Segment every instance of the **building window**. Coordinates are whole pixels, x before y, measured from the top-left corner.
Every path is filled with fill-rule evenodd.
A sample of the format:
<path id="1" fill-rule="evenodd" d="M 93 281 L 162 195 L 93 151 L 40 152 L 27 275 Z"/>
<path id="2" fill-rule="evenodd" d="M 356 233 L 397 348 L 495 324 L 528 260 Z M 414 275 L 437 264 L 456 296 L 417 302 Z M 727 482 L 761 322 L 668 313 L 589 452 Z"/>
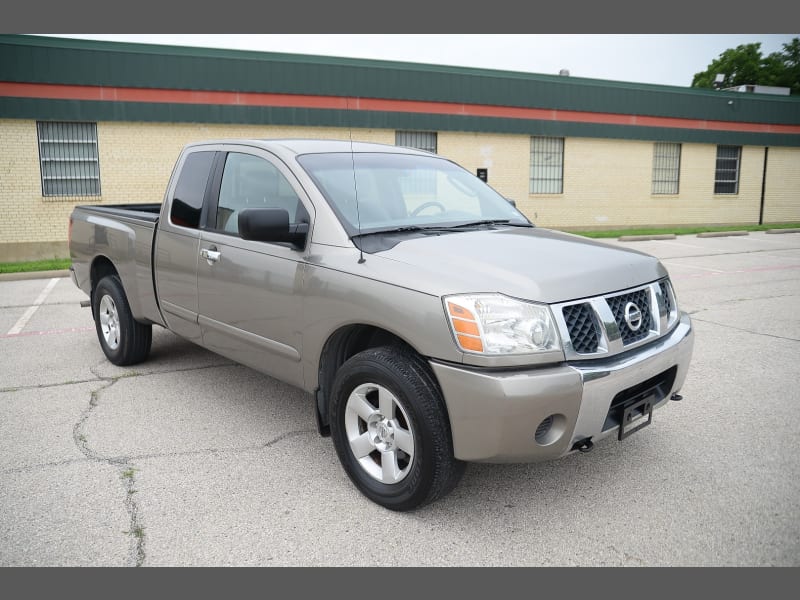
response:
<path id="1" fill-rule="evenodd" d="M 437 152 L 437 132 L 409 131 L 396 131 L 396 138 L 395 145 L 400 146 L 414 148 L 426 151 L 433 153 Z"/>
<path id="2" fill-rule="evenodd" d="M 652 180 L 652 194 L 678 194 L 679 190 L 681 144 L 675 143 L 658 142 L 654 144 Z"/>
<path id="3" fill-rule="evenodd" d="M 435 154 L 437 151 L 437 132 L 409 131 L 396 131 L 396 138 L 395 145 L 405 147 L 413 148 L 430 152 Z M 435 175 L 432 171 L 420 171 L 403 180 L 403 192 L 409 194 L 419 194 L 424 195 L 435 194 L 437 187 Z"/>
<path id="4" fill-rule="evenodd" d="M 98 148 L 96 123 L 56 122 L 37 122 L 42 189 L 43 196 L 98 196 L 101 192 Z"/>
<path id="5" fill-rule="evenodd" d="M 741 146 L 721 146 L 717 147 L 714 194 L 738 194 L 739 175 L 741 156 Z"/>
<path id="6" fill-rule="evenodd" d="M 563 166 L 564 138 L 533 136 L 531 140 L 531 161 L 530 194 L 563 194 Z"/>

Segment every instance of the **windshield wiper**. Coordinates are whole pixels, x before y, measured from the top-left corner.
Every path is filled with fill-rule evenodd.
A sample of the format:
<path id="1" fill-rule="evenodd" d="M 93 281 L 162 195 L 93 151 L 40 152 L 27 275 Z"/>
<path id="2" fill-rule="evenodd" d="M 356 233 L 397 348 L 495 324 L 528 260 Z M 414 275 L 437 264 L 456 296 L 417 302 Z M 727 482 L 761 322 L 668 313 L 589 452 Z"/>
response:
<path id="1" fill-rule="evenodd" d="M 357 233 L 351 237 L 359 237 L 398 233 L 419 232 L 429 233 L 451 232 L 472 227 L 476 227 L 486 225 L 504 225 L 518 227 L 533 227 L 533 225 L 526 223 L 512 222 L 508 219 L 488 219 L 484 220 L 478 220 L 460 224 L 452 225 L 435 225 L 425 226 L 409 225 Z"/>
<path id="2" fill-rule="evenodd" d="M 449 231 L 450 227 L 432 226 L 404 226 L 393 228 L 389 228 L 366 232 L 361 232 L 354 235 L 351 237 L 359 237 L 376 235 L 396 233 L 414 232 Z"/>
<path id="3" fill-rule="evenodd" d="M 508 219 L 487 219 L 485 220 L 478 220 L 456 225 L 451 226 L 451 228 L 465 228 L 486 225 L 505 225 L 517 227 L 532 227 L 532 225 L 528 223 L 523 223 L 513 222 Z"/>

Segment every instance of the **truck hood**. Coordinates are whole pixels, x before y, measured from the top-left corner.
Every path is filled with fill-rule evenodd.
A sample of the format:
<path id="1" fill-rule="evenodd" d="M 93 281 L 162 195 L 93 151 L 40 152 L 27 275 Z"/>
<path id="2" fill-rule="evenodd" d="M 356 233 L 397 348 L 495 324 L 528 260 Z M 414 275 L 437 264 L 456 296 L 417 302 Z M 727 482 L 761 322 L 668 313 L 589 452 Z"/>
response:
<path id="1" fill-rule="evenodd" d="M 579 236 L 538 228 L 504 228 L 420 236 L 405 239 L 393 247 L 367 256 L 366 265 L 374 278 L 437 295 L 480 292 L 497 292 L 523 299 L 548 303 L 555 303 L 604 294 L 654 281 L 667 275 L 666 270 L 655 257 L 637 251 L 619 248 Z"/>

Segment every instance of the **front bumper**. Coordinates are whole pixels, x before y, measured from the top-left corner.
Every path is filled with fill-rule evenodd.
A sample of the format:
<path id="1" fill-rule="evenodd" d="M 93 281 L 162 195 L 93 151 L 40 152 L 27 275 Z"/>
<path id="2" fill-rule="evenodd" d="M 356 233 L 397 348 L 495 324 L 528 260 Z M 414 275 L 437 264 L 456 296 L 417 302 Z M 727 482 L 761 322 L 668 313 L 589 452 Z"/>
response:
<path id="1" fill-rule="evenodd" d="M 442 389 L 450 418 L 455 457 L 465 461 L 488 462 L 535 462 L 559 457 L 571 452 L 575 443 L 589 438 L 594 442 L 613 434 L 619 429 L 617 424 L 610 425 L 607 419 L 612 401 L 618 394 L 674 368 L 674 379 L 663 397 L 658 398 L 654 408 L 662 407 L 681 387 L 685 380 L 693 348 L 694 336 L 690 317 L 683 313 L 678 324 L 670 333 L 648 345 L 606 360 L 596 360 L 562 364 L 554 367 L 499 372 L 483 370 L 473 370 L 434 361 L 430 363 Z M 549 417 L 553 418 L 547 433 L 536 438 L 537 427 Z"/>

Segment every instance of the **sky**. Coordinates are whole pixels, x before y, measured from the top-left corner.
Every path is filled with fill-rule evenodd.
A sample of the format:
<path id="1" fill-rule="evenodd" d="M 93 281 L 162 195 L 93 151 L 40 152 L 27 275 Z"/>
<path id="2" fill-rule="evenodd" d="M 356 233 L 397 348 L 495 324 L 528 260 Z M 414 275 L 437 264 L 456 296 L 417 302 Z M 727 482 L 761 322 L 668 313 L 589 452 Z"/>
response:
<path id="1" fill-rule="evenodd" d="M 779 50 L 798 34 L 790 34 L 485 34 L 163 34 L 52 34 L 57 37 L 75 37 L 116 41 L 263 51 L 390 60 L 483 68 L 555 75 L 566 68 L 571 76 L 688 87 L 695 73 L 705 70 L 711 61 L 725 50 L 742 44 L 760 42 L 763 56 Z"/>

